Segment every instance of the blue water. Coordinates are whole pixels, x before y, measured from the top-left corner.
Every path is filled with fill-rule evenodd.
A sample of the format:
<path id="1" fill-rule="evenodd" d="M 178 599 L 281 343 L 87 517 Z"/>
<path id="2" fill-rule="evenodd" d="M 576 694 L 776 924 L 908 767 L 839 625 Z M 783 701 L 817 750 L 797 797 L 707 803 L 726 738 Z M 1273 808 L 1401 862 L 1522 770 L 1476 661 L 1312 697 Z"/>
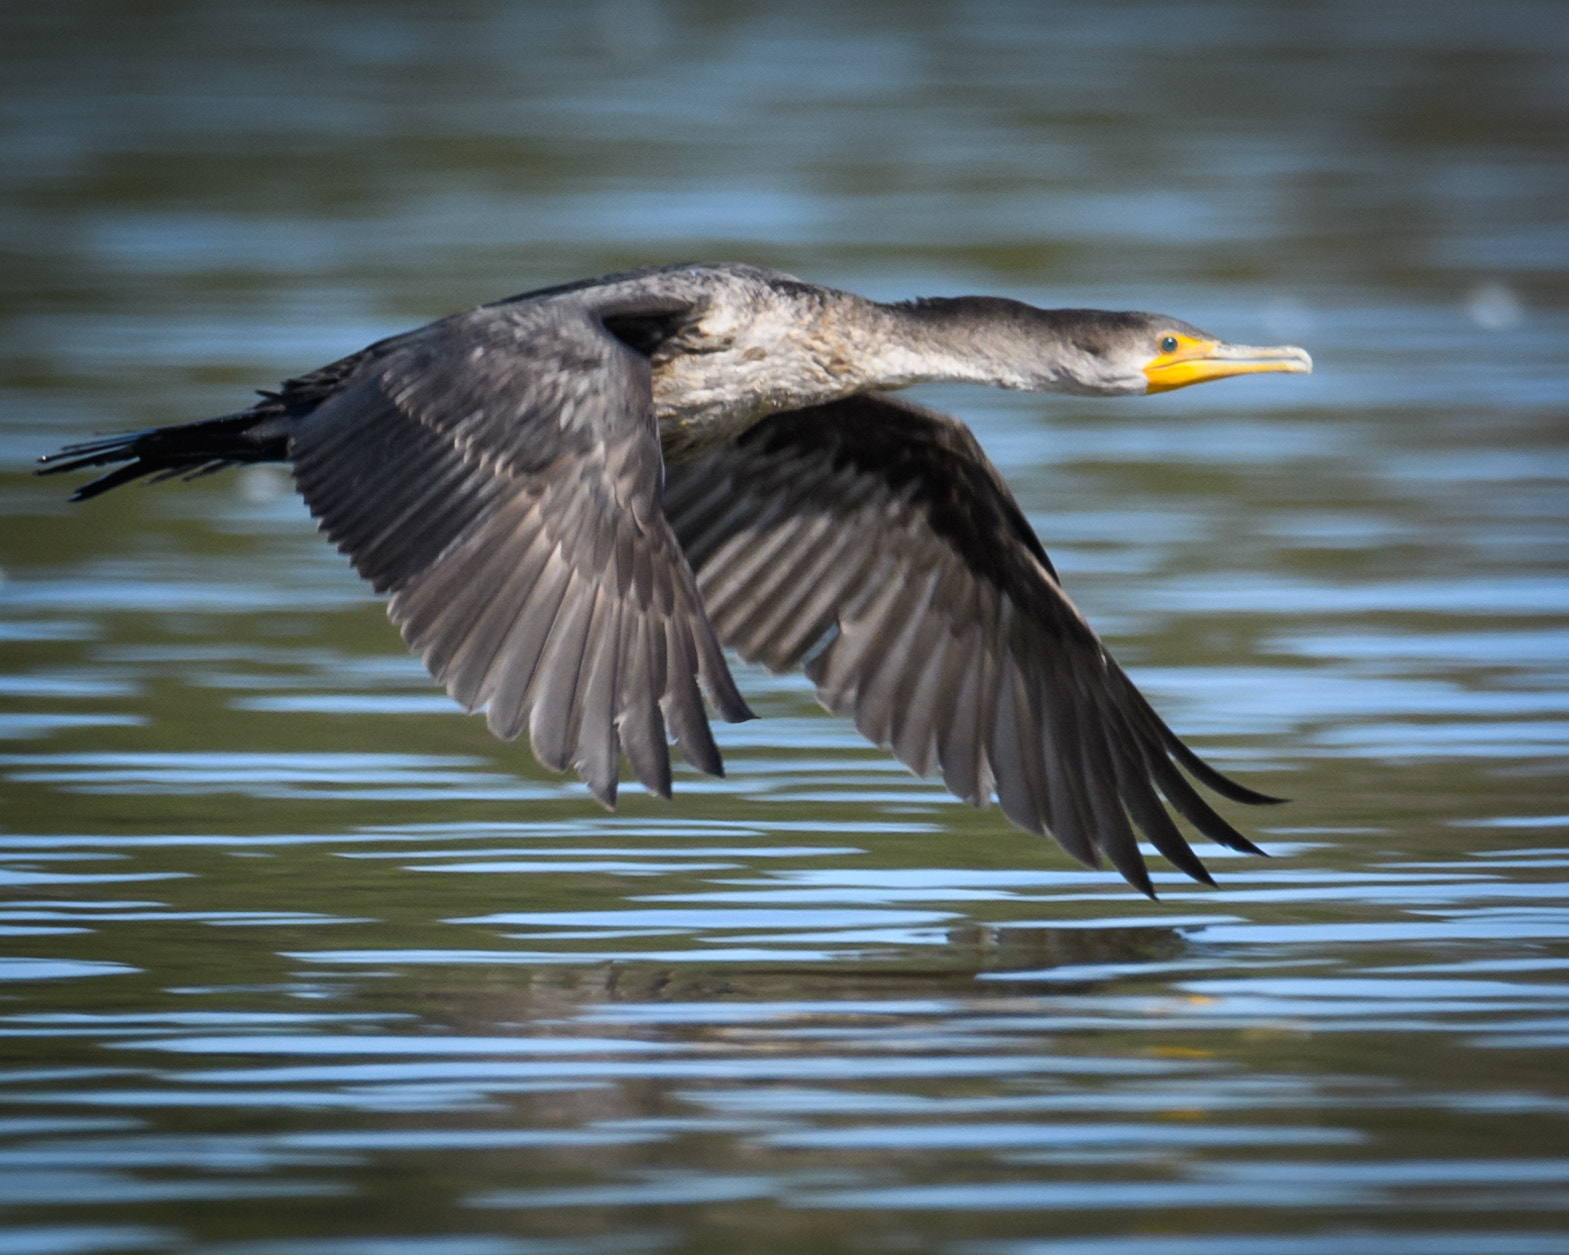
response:
<path id="1" fill-rule="evenodd" d="M 578 7 L 64 3 L 0 12 L 0 1140 L 0 1251 L 376 1255 L 916 1251 L 963 1255 L 1553 1255 L 1569 1251 L 1569 380 L 1569 12 L 1554 4 L 1197 3 L 1168 6 L 583 4 Z M 931 388 L 920 399 L 965 416 L 1014 488 L 1079 605 L 1170 722 L 1218 765 L 1291 804 L 1230 815 L 1271 857 L 1204 848 L 1218 891 L 1154 865 L 1158 903 L 916 778 L 819 709 L 805 680 L 736 667 L 758 722 L 716 729 L 729 774 L 717 781 L 678 766 L 671 804 L 626 791 L 614 816 L 449 705 L 273 467 L 65 504 L 66 484 L 29 475 L 36 455 L 93 433 L 214 414 L 379 336 L 506 293 L 644 263 L 728 256 L 884 298 L 980 291 L 1051 304 L 1163 309 L 1238 342 L 1301 342 L 1317 369 L 1122 403 Z"/>

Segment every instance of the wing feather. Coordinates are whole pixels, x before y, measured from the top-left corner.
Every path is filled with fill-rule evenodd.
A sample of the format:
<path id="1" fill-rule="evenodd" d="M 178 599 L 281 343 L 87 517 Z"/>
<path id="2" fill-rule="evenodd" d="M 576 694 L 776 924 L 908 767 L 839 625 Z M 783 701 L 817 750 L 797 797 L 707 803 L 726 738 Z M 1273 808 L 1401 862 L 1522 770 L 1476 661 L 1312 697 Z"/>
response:
<path id="1" fill-rule="evenodd" d="M 950 417 L 873 393 L 767 418 L 735 441 L 668 468 L 665 505 L 722 641 L 776 671 L 804 665 L 826 709 L 853 717 L 858 729 L 922 775 L 939 770 L 950 791 L 979 806 L 995 794 L 1005 815 L 1026 830 L 1054 836 L 1072 856 L 1092 866 L 1108 860 L 1135 888 L 1153 893 L 1133 826 L 1176 866 L 1200 882 L 1211 879 L 1160 799 L 1209 838 L 1237 849 L 1256 850 L 1189 785 L 1183 771 L 1223 796 L 1242 802 L 1273 801 L 1230 780 L 1202 761 L 1159 720 L 1067 598 L 1039 541 L 968 430 Z"/>
<path id="2" fill-rule="evenodd" d="M 624 651 L 625 665 L 619 677 L 621 689 L 617 727 L 623 750 L 638 779 L 649 792 L 668 798 L 671 790 L 671 777 L 665 725 L 655 694 L 663 690 L 662 641 L 655 647 L 650 615 L 633 607 L 627 607 L 628 623 L 625 629 L 630 639 Z M 657 673 L 653 670 L 657 656 L 660 665 Z"/>
<path id="3" fill-rule="evenodd" d="M 606 332 L 586 294 L 568 294 L 555 299 L 488 307 L 441 321 L 366 358 L 293 428 L 289 450 L 298 486 L 322 527 L 378 590 L 392 593 L 388 612 L 435 676 L 467 710 L 484 710 L 492 731 L 510 740 L 527 728 L 536 758 L 555 770 L 574 768 L 603 803 L 613 805 L 623 747 L 639 780 L 656 793 L 670 793 L 667 727 L 689 761 L 714 773 L 722 766 L 709 729 L 702 693 L 727 720 L 750 717 L 723 660 L 690 568 L 662 512 L 663 473 L 648 362 Z"/>

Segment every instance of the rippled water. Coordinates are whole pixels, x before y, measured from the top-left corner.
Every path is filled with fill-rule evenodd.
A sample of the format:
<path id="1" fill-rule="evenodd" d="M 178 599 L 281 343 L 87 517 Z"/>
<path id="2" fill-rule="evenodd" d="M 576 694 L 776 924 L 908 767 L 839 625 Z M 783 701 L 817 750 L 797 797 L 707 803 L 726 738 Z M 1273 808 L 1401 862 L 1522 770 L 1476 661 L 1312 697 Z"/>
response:
<path id="1" fill-rule="evenodd" d="M 576 7 L 62 3 L 0 14 L 0 1251 L 165 1250 L 353 1255 L 916 1250 L 975 1255 L 1534 1255 L 1569 1251 L 1569 528 L 1569 18 L 1558 4 L 903 5 L 582 4 Z M 935 388 L 922 399 L 965 414 L 1013 485 L 1083 608 L 1174 725 L 1217 762 L 1292 804 L 1236 816 L 1273 858 L 1208 851 L 1218 891 L 1157 871 L 1158 904 L 911 776 L 818 709 L 804 680 L 737 671 L 760 722 L 718 729 L 727 779 L 679 771 L 673 804 L 628 794 L 614 817 L 451 708 L 277 474 L 265 468 L 73 506 L 29 462 L 71 438 L 235 409 L 248 392 L 459 306 L 626 265 L 699 257 L 744 258 L 880 297 L 990 290 L 1038 302 L 1160 308 L 1236 340 L 1305 343 L 1319 370 L 1113 404 Z"/>

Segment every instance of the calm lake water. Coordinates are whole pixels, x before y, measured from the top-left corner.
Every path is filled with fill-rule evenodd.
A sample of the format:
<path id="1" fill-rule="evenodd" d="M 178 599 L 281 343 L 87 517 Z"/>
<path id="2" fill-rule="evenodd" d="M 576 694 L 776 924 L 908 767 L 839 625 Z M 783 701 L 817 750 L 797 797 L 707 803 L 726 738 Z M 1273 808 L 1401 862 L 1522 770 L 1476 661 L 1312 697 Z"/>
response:
<path id="1" fill-rule="evenodd" d="M 1569 7 L 1549 4 L 585 4 L 61 3 L 0 9 L 0 1251 L 527 1255 L 656 1252 L 944 1252 L 953 1255 L 1549 1255 L 1569 1246 Z M 1220 765 L 1292 804 L 1233 816 L 1274 855 L 1265 862 L 1207 848 L 1218 891 L 1157 871 L 1158 904 L 917 779 L 818 709 L 803 679 L 737 671 L 760 722 L 718 728 L 728 778 L 679 771 L 672 804 L 629 791 L 615 816 L 454 710 L 403 650 L 381 607 L 268 467 L 67 505 L 68 483 L 30 477 L 33 457 L 90 434 L 227 412 L 282 378 L 459 307 L 620 267 L 683 259 L 745 259 L 883 298 L 980 290 L 1050 304 L 1162 309 L 1238 341 L 1303 343 L 1318 369 L 1115 403 L 936 388 L 921 399 L 964 414 L 1007 476 L 1088 616 L 1175 727 Z"/>

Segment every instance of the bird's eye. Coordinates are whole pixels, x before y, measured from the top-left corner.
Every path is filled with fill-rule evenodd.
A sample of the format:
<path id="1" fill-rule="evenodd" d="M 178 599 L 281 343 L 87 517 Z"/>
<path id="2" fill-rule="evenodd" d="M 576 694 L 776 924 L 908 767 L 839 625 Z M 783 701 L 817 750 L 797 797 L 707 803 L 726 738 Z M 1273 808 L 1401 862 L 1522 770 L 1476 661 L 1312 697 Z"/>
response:
<path id="1" fill-rule="evenodd" d="M 1167 354 L 1175 352 L 1178 347 L 1178 341 L 1176 336 L 1168 335 L 1161 338 L 1159 343 L 1159 347 L 1162 352 Z"/>

